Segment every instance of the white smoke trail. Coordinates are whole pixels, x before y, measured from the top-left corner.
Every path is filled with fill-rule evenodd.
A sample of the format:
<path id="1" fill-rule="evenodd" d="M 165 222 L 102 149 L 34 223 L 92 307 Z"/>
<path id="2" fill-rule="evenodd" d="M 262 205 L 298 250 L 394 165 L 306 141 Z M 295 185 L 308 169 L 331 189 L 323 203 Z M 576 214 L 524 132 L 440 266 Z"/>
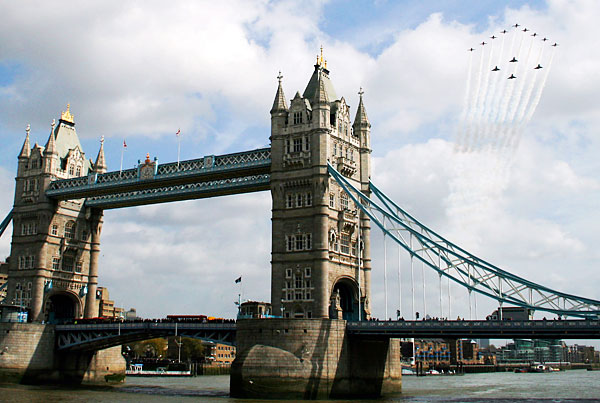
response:
<path id="1" fill-rule="evenodd" d="M 528 123 L 531 119 L 533 114 L 539 103 L 543 89 L 545 86 L 551 67 L 554 55 L 556 49 L 555 47 L 552 51 L 545 74 L 536 94 L 534 100 L 526 114 L 525 121 L 524 119 L 524 124 Z"/>
<path id="2" fill-rule="evenodd" d="M 485 119 L 484 119 L 487 106 L 487 96 L 490 85 L 490 79 L 489 79 L 491 70 L 492 60 L 494 53 L 494 41 L 492 38 L 490 45 L 490 51 L 488 57 L 487 66 L 485 67 L 484 82 L 485 84 L 479 101 L 478 110 L 478 115 L 476 118 L 477 125 L 476 128 L 477 137 L 474 146 L 475 150 L 480 148 L 480 144 L 486 140 L 485 135 L 485 129 L 487 125 Z"/>
<path id="3" fill-rule="evenodd" d="M 469 51 L 470 54 L 469 59 L 468 67 L 467 82 L 465 94 L 463 102 L 463 108 L 460 119 L 459 124 L 459 129 L 457 135 L 457 139 L 454 146 L 454 152 L 458 151 L 458 148 L 463 144 L 465 135 L 464 131 L 467 129 L 465 128 L 466 122 L 467 110 L 469 106 L 470 93 L 472 77 L 472 71 L 473 51 Z"/>
<path id="4" fill-rule="evenodd" d="M 479 68 L 477 76 L 477 80 L 476 89 L 473 96 L 471 106 L 469 110 L 467 121 L 467 130 L 465 134 L 465 144 L 467 152 L 471 149 L 470 143 L 472 142 L 470 138 L 472 134 L 473 130 L 474 122 L 474 118 L 477 112 L 476 110 L 478 102 L 480 92 L 482 75 L 482 69 L 484 56 L 483 47 L 480 59 Z"/>

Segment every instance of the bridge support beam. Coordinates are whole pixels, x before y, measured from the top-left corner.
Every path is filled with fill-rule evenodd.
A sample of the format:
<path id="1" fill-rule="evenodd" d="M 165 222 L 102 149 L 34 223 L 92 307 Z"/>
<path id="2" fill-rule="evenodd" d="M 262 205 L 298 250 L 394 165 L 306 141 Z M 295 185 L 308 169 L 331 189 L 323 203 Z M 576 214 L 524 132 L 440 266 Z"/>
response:
<path id="1" fill-rule="evenodd" d="M 237 356 L 231 368 L 230 391 L 232 397 L 302 399 L 345 398 L 365 398 L 399 394 L 401 390 L 400 344 L 398 339 L 381 339 L 365 340 L 346 336 L 346 321 L 326 319 L 250 319 L 237 321 Z"/>

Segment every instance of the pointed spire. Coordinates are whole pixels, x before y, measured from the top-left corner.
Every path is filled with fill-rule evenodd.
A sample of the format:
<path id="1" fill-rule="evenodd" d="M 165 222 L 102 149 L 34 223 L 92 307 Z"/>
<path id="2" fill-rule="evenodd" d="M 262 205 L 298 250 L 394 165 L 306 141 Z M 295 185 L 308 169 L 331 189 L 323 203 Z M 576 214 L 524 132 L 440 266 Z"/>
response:
<path id="1" fill-rule="evenodd" d="M 322 69 L 319 73 L 318 81 L 316 90 L 314 95 L 313 102 L 316 103 L 328 103 L 329 99 L 325 84 L 323 78 L 323 74 Z"/>
<path id="2" fill-rule="evenodd" d="M 57 152 L 55 142 L 55 125 L 56 123 L 54 119 L 53 120 L 51 126 L 51 131 L 47 142 L 45 148 L 44 153 L 47 154 L 57 154 Z"/>
<path id="3" fill-rule="evenodd" d="M 371 126 L 367 116 L 366 110 L 363 101 L 363 96 L 364 92 L 361 86 L 358 93 L 360 97 L 358 106 L 353 126 L 356 127 L 369 127 Z"/>
<path id="4" fill-rule="evenodd" d="M 278 87 L 273 106 L 270 112 L 271 113 L 282 111 L 287 111 L 288 109 L 286 102 L 285 97 L 282 86 L 282 80 L 283 76 L 282 76 L 280 71 L 277 77 L 278 81 Z"/>
<path id="5" fill-rule="evenodd" d="M 102 136 L 100 142 L 101 145 L 94 166 L 94 170 L 99 173 L 105 173 L 107 168 L 106 164 L 103 145 L 104 143 L 104 136 Z"/>
<path id="6" fill-rule="evenodd" d="M 26 128 L 26 137 L 20 153 L 18 157 L 21 158 L 29 158 L 31 152 L 29 135 L 30 131 L 30 125 L 28 124 Z"/>

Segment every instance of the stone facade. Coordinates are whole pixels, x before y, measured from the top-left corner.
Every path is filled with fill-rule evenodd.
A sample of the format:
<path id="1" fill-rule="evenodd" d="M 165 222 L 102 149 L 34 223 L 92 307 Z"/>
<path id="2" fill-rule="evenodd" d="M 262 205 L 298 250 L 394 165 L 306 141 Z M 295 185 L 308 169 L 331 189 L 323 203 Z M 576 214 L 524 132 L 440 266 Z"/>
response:
<path id="1" fill-rule="evenodd" d="M 346 335 L 346 322 L 342 320 L 320 319 L 246 319 L 237 322 L 237 342 L 238 354 L 231 368 L 230 391 L 232 397 L 284 399 L 308 399 L 376 397 L 401 393 L 400 343 L 398 339 L 355 340 Z"/>
<path id="2" fill-rule="evenodd" d="M 42 383 L 103 383 L 108 382 L 106 376 L 112 377 L 125 374 L 125 361 L 121 354 L 120 346 L 94 352 L 58 352 L 55 348 L 55 334 L 53 325 L 10 323 L 0 323 L 0 380 L 37 384 Z"/>
<path id="3" fill-rule="evenodd" d="M 302 96 L 297 91 L 288 108 L 279 75 L 279 84 L 271 112 L 271 138 L 272 160 L 271 178 L 272 208 L 272 284 L 271 299 L 274 314 L 295 318 L 343 318 L 351 321 L 370 317 L 370 222 L 329 174 L 327 166 L 331 164 L 358 188 L 368 195 L 370 174 L 370 127 L 360 90 L 359 103 L 353 124 L 349 107 L 344 97 L 338 98 L 329 77 L 329 72 L 321 56 Z"/>
<path id="4" fill-rule="evenodd" d="M 95 163 L 86 159 L 76 132 L 73 117 L 67 107 L 57 125 L 53 120 L 50 134 L 44 148 L 36 144 L 31 148 L 28 127 L 24 144 L 18 158 L 18 165 L 13 213 L 13 231 L 8 274 L 7 303 L 21 305 L 29 311 L 29 319 L 37 322 L 76 318 L 97 316 L 96 293 L 99 249 L 102 224 L 102 211 L 84 207 L 84 200 L 55 201 L 46 197 L 45 192 L 50 183 L 55 180 L 98 174 L 107 171 L 102 144 Z"/>

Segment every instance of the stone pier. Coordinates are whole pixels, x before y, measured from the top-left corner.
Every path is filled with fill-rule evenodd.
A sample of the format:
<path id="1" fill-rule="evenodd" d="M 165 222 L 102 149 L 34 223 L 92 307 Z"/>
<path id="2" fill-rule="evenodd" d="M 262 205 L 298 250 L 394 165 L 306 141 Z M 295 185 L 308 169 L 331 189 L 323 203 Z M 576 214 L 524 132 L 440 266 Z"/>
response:
<path id="1" fill-rule="evenodd" d="M 327 319 L 249 319 L 237 321 L 237 356 L 231 368 L 230 393 L 232 397 L 256 398 L 311 399 L 342 398 L 371 398 L 401 393 L 400 343 L 398 339 L 356 340 L 346 335 L 346 321 Z"/>
<path id="2" fill-rule="evenodd" d="M 125 361 L 121 354 L 120 346 L 94 352 L 60 352 L 56 351 L 54 326 L 28 323 L 0 323 L 0 381 L 5 381 L 35 384 L 45 383 L 68 384 L 93 384 L 106 383 L 108 378 L 113 379 L 125 374 Z"/>

